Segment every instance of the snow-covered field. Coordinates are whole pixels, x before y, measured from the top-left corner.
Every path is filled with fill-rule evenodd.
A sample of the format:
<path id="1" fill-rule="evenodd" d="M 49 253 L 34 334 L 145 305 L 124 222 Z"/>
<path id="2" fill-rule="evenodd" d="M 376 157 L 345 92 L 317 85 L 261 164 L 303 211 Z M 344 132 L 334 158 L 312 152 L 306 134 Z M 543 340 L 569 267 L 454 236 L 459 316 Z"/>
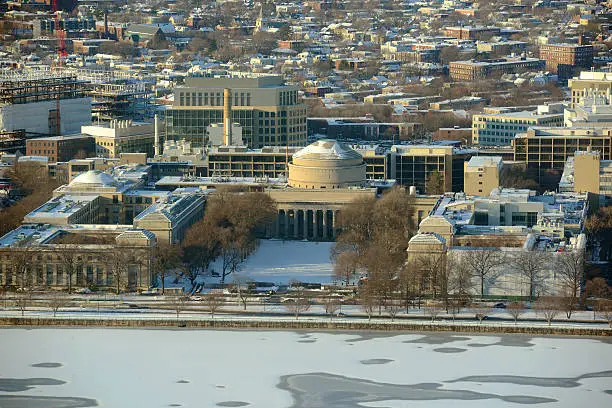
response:
<path id="1" fill-rule="evenodd" d="M 391 407 L 516 407 L 526 404 L 549 407 L 609 407 L 612 401 L 612 348 L 609 341 L 585 338 L 534 338 L 520 335 L 480 336 L 444 333 L 415 334 L 373 333 L 337 333 L 272 331 L 87 329 L 10 329 L 0 329 L 0 406 L 75 407 L 95 403 L 109 407 L 210 407 L 221 406 L 326 408 Z"/>
<path id="2" fill-rule="evenodd" d="M 251 255 L 240 268 L 240 274 L 256 281 L 262 281 L 280 284 L 287 284 L 290 280 L 294 279 L 304 282 L 331 283 L 333 278 L 333 267 L 330 260 L 330 249 L 334 243 L 325 242 L 290 241 L 271 240 L 262 240 L 256 252 Z"/>

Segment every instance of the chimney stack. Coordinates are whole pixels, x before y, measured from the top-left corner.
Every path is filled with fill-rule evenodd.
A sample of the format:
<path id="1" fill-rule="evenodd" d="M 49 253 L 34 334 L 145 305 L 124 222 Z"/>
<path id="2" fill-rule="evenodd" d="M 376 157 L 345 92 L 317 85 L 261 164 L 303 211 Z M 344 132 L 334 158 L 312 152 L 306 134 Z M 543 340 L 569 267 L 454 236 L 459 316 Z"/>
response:
<path id="1" fill-rule="evenodd" d="M 161 154 L 160 143 L 159 133 L 158 116 L 156 113 L 154 116 L 154 144 L 155 156 L 159 156 Z"/>
<path id="2" fill-rule="evenodd" d="M 223 144 L 227 146 L 231 144 L 232 115 L 231 94 L 231 90 L 226 88 L 223 93 L 224 97 L 223 123 Z"/>

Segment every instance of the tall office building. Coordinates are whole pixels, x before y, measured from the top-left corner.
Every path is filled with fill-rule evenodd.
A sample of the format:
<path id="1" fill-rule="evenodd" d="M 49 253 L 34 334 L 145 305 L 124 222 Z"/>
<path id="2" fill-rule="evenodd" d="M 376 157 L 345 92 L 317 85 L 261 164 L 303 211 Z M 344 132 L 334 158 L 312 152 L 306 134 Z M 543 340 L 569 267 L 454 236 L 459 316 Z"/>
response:
<path id="1" fill-rule="evenodd" d="M 306 144 L 306 106 L 299 101 L 297 86 L 286 85 L 280 76 L 232 73 L 221 77 L 187 78 L 185 86 L 175 88 L 174 105 L 166 112 L 166 131 L 167 139 L 172 140 L 187 139 L 194 146 L 201 146 L 208 143 L 207 126 L 222 123 L 224 127 L 224 139 L 232 141 L 231 129 L 233 123 L 239 123 L 242 128 L 242 139 L 248 147 L 257 148 L 264 146 L 301 146 Z"/>

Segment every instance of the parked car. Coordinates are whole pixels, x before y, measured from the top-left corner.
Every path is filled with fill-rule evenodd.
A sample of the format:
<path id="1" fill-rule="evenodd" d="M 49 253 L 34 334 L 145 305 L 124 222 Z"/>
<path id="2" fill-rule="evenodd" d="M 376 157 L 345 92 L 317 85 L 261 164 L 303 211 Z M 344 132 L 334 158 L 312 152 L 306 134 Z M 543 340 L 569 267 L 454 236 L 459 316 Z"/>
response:
<path id="1" fill-rule="evenodd" d="M 498 302 L 500 303 L 497 303 L 492 307 L 497 308 L 504 309 L 506 308 L 506 304 L 502 302 Z"/>

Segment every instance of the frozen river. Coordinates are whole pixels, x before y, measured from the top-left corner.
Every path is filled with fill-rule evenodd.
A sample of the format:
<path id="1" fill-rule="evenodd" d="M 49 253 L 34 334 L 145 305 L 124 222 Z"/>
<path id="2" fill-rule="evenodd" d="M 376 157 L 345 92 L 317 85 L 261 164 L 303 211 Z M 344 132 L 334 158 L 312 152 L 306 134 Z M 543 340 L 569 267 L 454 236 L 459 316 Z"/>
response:
<path id="1" fill-rule="evenodd" d="M 519 335 L 483 336 L 443 333 L 337 333 L 281 331 L 84 329 L 8 329 L 0 329 L 0 407 L 84 407 L 91 406 L 120 407 L 294 407 L 307 408 L 412 407 L 517 407 L 526 405 L 546 407 L 612 407 L 612 346 L 609 339 L 532 337 Z"/>

